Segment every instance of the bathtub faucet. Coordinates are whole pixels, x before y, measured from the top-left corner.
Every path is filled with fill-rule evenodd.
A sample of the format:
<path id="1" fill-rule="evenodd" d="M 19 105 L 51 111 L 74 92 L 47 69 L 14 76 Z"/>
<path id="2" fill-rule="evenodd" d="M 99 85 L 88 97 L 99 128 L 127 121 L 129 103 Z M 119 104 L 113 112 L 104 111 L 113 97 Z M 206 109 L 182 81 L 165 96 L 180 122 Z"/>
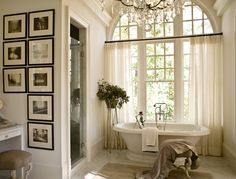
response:
<path id="1" fill-rule="evenodd" d="M 154 104 L 155 110 L 155 119 L 157 129 L 158 127 L 158 121 L 160 121 L 164 122 L 164 129 L 165 131 L 166 121 L 165 117 L 166 117 L 165 111 L 167 108 L 167 104 L 165 103 L 156 103 Z"/>

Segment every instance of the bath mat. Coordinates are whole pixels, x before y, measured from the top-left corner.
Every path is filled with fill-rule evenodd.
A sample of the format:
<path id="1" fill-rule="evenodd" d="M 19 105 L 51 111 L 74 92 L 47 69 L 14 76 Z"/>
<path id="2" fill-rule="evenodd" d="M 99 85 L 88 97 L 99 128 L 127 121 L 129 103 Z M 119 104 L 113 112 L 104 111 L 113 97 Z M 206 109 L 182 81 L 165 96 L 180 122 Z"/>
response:
<path id="1" fill-rule="evenodd" d="M 150 170 L 150 168 L 138 166 L 129 165 L 112 163 L 107 163 L 98 173 L 94 179 L 135 179 L 135 174 L 140 172 L 143 171 Z M 194 171 L 190 171 L 191 179 L 212 179 L 214 178 L 211 174 L 195 170 Z M 187 179 L 186 175 L 185 174 L 182 170 L 174 170 L 170 172 L 168 179 Z"/>

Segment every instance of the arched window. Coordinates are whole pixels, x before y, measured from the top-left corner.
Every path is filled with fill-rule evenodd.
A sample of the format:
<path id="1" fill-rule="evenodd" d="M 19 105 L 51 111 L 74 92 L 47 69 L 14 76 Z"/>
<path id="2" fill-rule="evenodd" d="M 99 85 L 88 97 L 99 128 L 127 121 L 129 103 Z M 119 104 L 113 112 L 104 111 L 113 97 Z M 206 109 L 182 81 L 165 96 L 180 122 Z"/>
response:
<path id="1" fill-rule="evenodd" d="M 158 102 L 162 102 L 167 103 L 167 118 L 170 120 L 188 120 L 189 116 L 189 62 L 190 46 L 189 39 L 185 38 L 181 39 L 172 38 L 155 41 L 145 41 L 142 43 L 132 43 L 131 52 L 132 59 L 130 68 L 132 72 L 132 94 L 133 98 L 131 99 L 135 107 L 132 109 L 136 115 L 140 111 L 144 111 L 147 120 L 154 120 L 154 109 L 153 105 Z M 210 20 L 200 7 L 190 0 L 186 0 L 181 13 L 171 22 L 166 22 L 162 24 L 157 24 L 153 21 L 151 30 L 147 32 L 143 27 L 139 26 L 135 23 L 129 23 L 127 15 L 124 15 L 120 17 L 114 29 L 112 39 L 115 40 L 155 38 L 158 37 L 170 37 L 186 35 L 204 34 L 213 33 L 213 29 Z"/>

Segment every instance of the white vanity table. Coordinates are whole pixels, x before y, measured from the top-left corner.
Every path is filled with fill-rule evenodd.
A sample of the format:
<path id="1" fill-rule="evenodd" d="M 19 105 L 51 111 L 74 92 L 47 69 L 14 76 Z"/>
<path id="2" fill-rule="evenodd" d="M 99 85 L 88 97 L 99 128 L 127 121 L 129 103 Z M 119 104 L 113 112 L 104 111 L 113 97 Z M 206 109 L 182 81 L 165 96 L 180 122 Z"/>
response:
<path id="1" fill-rule="evenodd" d="M 9 125 L 7 126 L 0 126 L 0 152 L 2 151 L 15 149 L 19 149 L 23 150 L 24 146 L 23 128 L 23 126 L 21 125 Z"/>
<path id="2" fill-rule="evenodd" d="M 23 126 L 21 125 L 11 125 L 1 126 L 0 124 L 0 152 L 8 150 L 12 150 L 17 149 L 23 150 L 24 148 Z M 7 176 L 9 176 L 9 172 L 4 171 L 0 171 L 0 178 L 4 178 Z M 23 176 L 23 172 L 21 170 L 21 176 Z"/>
<path id="3" fill-rule="evenodd" d="M 24 126 L 15 124 L 4 118 L 0 114 L 0 152 L 8 150 L 19 149 L 23 150 L 24 148 L 24 142 L 23 131 L 23 127 Z M 1 111 L 4 107 L 4 102 L 1 98 L 0 100 L 0 109 Z"/>

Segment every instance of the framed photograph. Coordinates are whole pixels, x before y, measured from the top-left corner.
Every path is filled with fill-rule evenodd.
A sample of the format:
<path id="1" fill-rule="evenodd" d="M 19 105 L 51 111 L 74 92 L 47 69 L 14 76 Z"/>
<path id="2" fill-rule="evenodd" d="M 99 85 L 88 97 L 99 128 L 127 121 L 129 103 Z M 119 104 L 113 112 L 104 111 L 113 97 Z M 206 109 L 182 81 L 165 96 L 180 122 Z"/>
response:
<path id="1" fill-rule="evenodd" d="M 28 70 L 28 91 L 32 93 L 39 92 L 43 93 L 44 92 L 53 92 L 54 88 L 53 81 L 54 83 L 53 72 L 53 67 L 51 66 L 46 66 L 44 67 L 29 67 Z"/>
<path id="2" fill-rule="evenodd" d="M 17 14 L 5 15 L 3 17 L 3 38 L 4 40 L 11 39 L 22 38 L 26 38 L 27 30 L 27 13 L 21 13 Z"/>
<path id="3" fill-rule="evenodd" d="M 29 37 L 50 36 L 53 36 L 54 34 L 54 18 L 55 10 L 53 9 L 49 9 L 51 10 L 47 10 L 39 11 L 29 12 Z"/>
<path id="4" fill-rule="evenodd" d="M 37 123 L 29 122 L 27 123 L 28 141 L 28 147 L 30 148 L 34 148 L 50 150 L 54 150 L 54 139 L 53 124 L 47 123 Z"/>
<path id="5" fill-rule="evenodd" d="M 22 93 L 26 92 L 26 71 L 25 73 L 26 69 L 24 68 L 7 68 L 3 69 L 3 92 L 6 93 Z"/>
<path id="6" fill-rule="evenodd" d="M 17 66 L 26 65 L 26 42 L 24 39 L 23 41 L 19 41 L 3 42 L 3 66 Z"/>
<path id="7" fill-rule="evenodd" d="M 53 120 L 53 95 L 38 95 L 28 94 L 27 99 L 27 110 L 28 118 L 29 120 L 44 121 L 48 121 L 52 122 Z"/>
<path id="8" fill-rule="evenodd" d="M 54 39 L 52 38 L 48 38 L 46 39 L 39 39 L 29 40 L 28 48 L 29 46 L 28 55 L 28 64 L 31 65 L 36 65 L 49 64 L 53 64 L 54 62 Z"/>

